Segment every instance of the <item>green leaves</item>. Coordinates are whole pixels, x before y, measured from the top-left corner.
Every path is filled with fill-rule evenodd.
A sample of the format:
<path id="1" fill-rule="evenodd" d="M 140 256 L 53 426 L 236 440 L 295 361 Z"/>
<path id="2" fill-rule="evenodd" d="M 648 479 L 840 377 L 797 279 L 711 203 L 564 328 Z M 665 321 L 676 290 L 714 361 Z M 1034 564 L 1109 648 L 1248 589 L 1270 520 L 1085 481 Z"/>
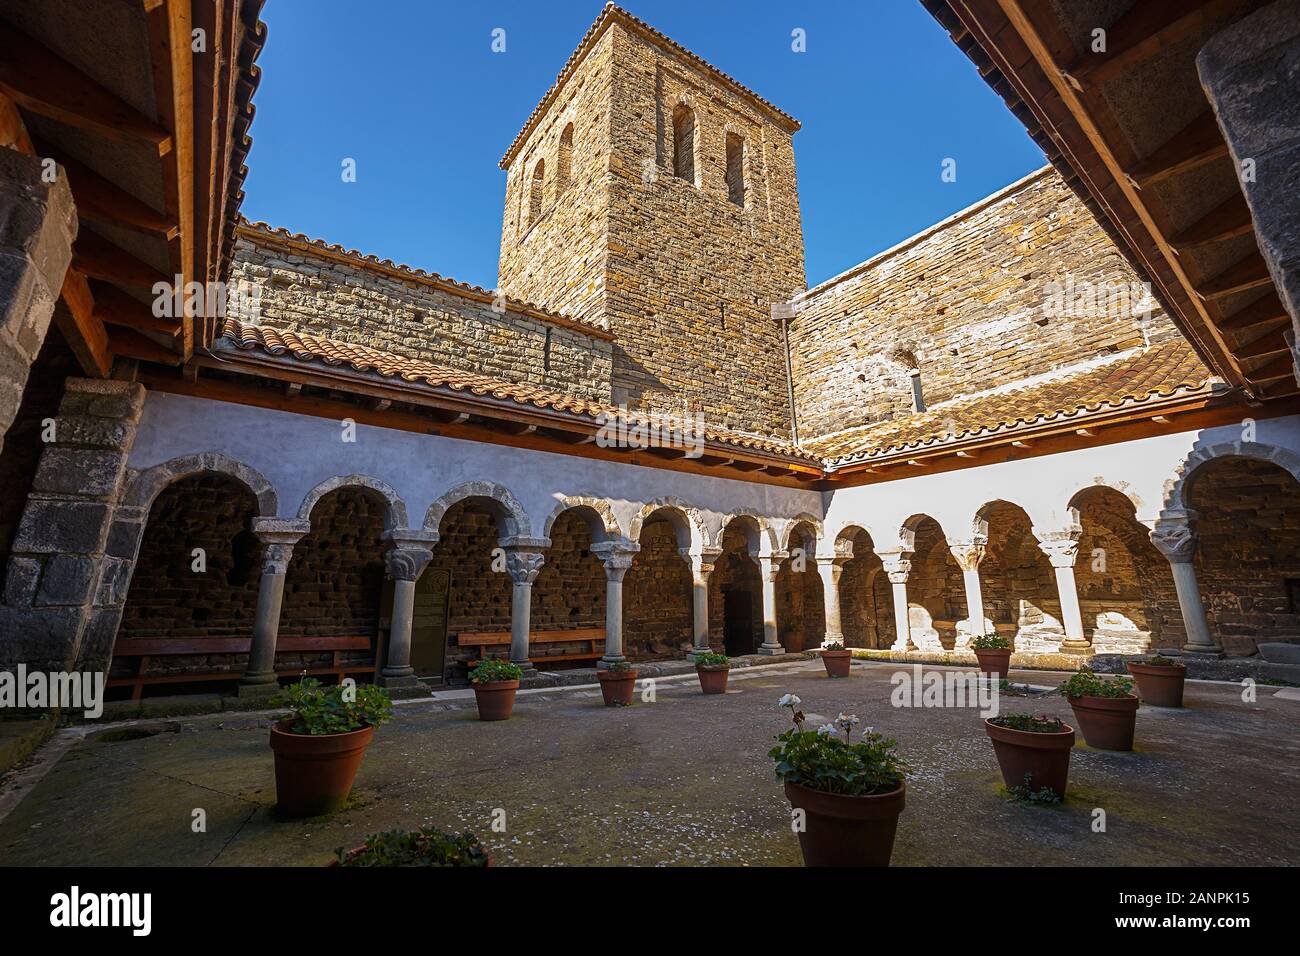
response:
<path id="1" fill-rule="evenodd" d="M 695 660 L 696 667 L 713 668 L 729 667 L 729 657 L 724 654 L 712 652 L 705 652 L 698 655 Z"/>
<path id="2" fill-rule="evenodd" d="M 978 635 L 972 639 L 969 646 L 973 649 L 981 649 L 985 650 L 998 649 L 1008 649 L 1010 645 L 1006 638 L 996 634 L 984 634 Z"/>
<path id="3" fill-rule="evenodd" d="M 1121 698 L 1129 695 L 1134 685 L 1133 679 L 1126 676 L 1120 676 L 1104 679 L 1089 668 L 1085 666 L 1059 686 L 1059 690 L 1062 695 L 1073 698 L 1080 697 Z"/>
<path id="4" fill-rule="evenodd" d="M 774 763 L 777 778 L 820 791 L 855 796 L 879 794 L 896 790 L 907 770 L 906 762 L 895 752 L 897 742 L 873 731 L 866 732 L 858 743 L 850 743 L 836 737 L 810 731 L 790 730 L 777 737 L 780 745 L 768 752 Z"/>
<path id="5" fill-rule="evenodd" d="M 305 677 L 294 684 L 286 686 L 271 702 L 277 706 L 288 706 L 292 712 L 291 734 L 322 735 L 353 732 L 368 727 L 377 727 L 392 718 L 391 702 L 386 691 L 375 685 L 359 686 L 342 684 L 323 687 L 318 679 Z"/>
<path id="6" fill-rule="evenodd" d="M 1033 714 L 1020 712 L 1002 714 L 990 719 L 990 723 L 1005 728 L 1023 732 L 1036 733 L 1062 733 L 1066 727 L 1060 719 L 1046 714 Z"/>
<path id="7" fill-rule="evenodd" d="M 503 681 L 518 680 L 522 677 L 523 670 L 518 666 L 503 659 L 489 658 L 478 662 L 471 670 L 469 676 L 472 683 L 482 683 Z"/>
<path id="8" fill-rule="evenodd" d="M 350 867 L 483 867 L 488 866 L 488 856 L 474 834 L 468 832 L 458 836 L 449 835 L 433 827 L 423 827 L 413 831 L 395 830 L 369 836 L 357 853 L 350 855 L 342 847 L 335 851 L 341 866 Z"/>

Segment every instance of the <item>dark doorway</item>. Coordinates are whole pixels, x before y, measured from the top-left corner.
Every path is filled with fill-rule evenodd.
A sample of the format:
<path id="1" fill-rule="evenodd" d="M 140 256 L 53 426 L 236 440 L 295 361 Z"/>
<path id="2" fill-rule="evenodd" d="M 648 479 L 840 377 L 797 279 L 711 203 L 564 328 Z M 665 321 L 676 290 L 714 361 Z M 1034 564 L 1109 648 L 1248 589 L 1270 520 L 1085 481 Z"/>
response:
<path id="1" fill-rule="evenodd" d="M 416 585 L 412 631 L 411 663 L 418 677 L 427 682 L 441 683 L 443 679 L 447 634 L 448 598 L 450 574 L 447 570 L 429 567 L 425 570 Z"/>
<path id="2" fill-rule="evenodd" d="M 740 656 L 754 653 L 754 631 L 752 594 L 746 590 L 729 590 L 723 592 L 724 608 L 724 635 L 725 653 L 729 656 Z"/>

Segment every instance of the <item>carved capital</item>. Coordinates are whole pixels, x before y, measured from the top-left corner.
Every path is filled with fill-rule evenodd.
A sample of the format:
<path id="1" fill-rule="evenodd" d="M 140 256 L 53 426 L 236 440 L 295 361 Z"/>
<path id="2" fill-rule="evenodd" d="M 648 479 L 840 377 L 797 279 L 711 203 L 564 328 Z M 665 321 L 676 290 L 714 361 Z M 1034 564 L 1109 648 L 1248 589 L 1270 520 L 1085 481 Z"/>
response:
<path id="1" fill-rule="evenodd" d="M 967 572 L 977 570 L 986 553 L 987 540 L 983 538 L 976 538 L 969 541 L 954 541 L 948 538 L 947 542 L 951 553 L 963 572 Z"/>
<path id="2" fill-rule="evenodd" d="M 262 575 L 284 575 L 287 571 L 288 564 L 291 559 L 294 547 L 293 543 L 281 542 L 268 542 L 265 546 L 262 559 Z"/>
<path id="3" fill-rule="evenodd" d="M 410 547 L 395 547 L 385 553 L 385 563 L 388 576 L 395 580 L 402 581 L 416 581 L 431 559 L 432 553 L 429 549 Z"/>
<path id="4" fill-rule="evenodd" d="M 892 584 L 906 584 L 910 572 L 912 551 L 903 549 L 876 552 Z"/>
<path id="5" fill-rule="evenodd" d="M 539 552 L 527 551 L 509 551 L 506 556 L 506 570 L 514 584 L 525 584 L 530 585 L 534 582 L 545 562 L 545 555 Z"/>
<path id="6" fill-rule="evenodd" d="M 1047 556 L 1053 568 L 1073 568 L 1076 562 L 1081 528 L 1077 525 L 1061 529 L 1043 530 L 1034 527 L 1032 530 L 1039 543 L 1040 549 Z"/>
<path id="7" fill-rule="evenodd" d="M 1173 517 L 1162 516 L 1150 533 L 1150 538 L 1154 546 L 1172 563 L 1190 563 L 1195 555 L 1198 539 L 1193 527 L 1190 512 Z"/>

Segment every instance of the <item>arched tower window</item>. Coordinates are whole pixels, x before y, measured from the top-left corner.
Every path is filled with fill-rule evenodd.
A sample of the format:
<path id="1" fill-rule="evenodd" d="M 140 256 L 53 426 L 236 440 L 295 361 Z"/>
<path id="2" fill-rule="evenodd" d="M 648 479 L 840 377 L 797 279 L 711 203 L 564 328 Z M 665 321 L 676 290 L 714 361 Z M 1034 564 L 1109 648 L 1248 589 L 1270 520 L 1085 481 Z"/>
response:
<path id="1" fill-rule="evenodd" d="M 573 139 L 573 123 L 568 123 L 561 134 L 558 148 L 556 176 L 557 194 L 565 191 L 570 183 L 571 175 L 571 163 Z"/>
<path id="2" fill-rule="evenodd" d="M 743 209 L 745 205 L 744 141 L 738 134 L 728 133 L 726 139 L 726 179 L 730 201 Z"/>
<path id="3" fill-rule="evenodd" d="M 541 214 L 544 195 L 545 169 L 544 160 L 539 160 L 534 169 L 530 186 L 528 212 L 528 226 L 533 225 Z"/>
<path id="4" fill-rule="evenodd" d="M 693 184 L 697 184 L 695 166 L 695 145 L 696 125 L 694 112 L 684 104 L 679 104 L 673 111 L 673 171 L 675 176 Z"/>

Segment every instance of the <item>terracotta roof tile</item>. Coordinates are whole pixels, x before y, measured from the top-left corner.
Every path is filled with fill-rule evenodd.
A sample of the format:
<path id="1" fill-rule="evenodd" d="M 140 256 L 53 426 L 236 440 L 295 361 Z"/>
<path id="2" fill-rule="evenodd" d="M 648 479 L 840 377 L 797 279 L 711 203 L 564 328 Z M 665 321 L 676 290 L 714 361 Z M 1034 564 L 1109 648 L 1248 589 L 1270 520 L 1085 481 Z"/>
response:
<path id="1" fill-rule="evenodd" d="M 990 436 L 1099 413 L 1156 399 L 1210 392 L 1210 374 L 1187 342 L 1180 338 L 1074 369 L 1067 369 L 998 389 L 945 402 L 920 413 L 858 427 L 804 442 L 803 448 L 824 457 L 832 468 L 984 436 Z"/>
<path id="2" fill-rule="evenodd" d="M 601 414 L 616 415 L 621 411 L 617 407 L 522 383 L 514 383 L 394 354 L 370 347 L 272 327 L 250 325 L 233 318 L 226 318 L 222 336 L 236 348 L 246 351 L 258 350 L 266 354 L 304 363 L 317 363 L 400 380 L 408 384 L 501 401 L 587 418 L 593 421 Z M 813 464 L 818 459 L 788 442 L 705 426 L 705 439 Z"/>

